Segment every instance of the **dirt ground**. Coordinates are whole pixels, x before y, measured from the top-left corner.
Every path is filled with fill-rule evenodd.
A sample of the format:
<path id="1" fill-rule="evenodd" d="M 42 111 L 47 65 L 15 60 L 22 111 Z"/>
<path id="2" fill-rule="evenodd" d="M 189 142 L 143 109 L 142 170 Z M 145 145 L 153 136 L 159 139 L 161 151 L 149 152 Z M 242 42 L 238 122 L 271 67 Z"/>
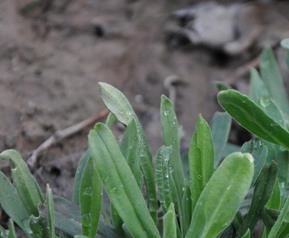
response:
<path id="1" fill-rule="evenodd" d="M 227 81 L 240 90 L 247 91 L 247 68 L 241 67 L 256 58 L 260 51 L 260 47 L 255 46 L 250 50 L 234 56 L 228 56 L 221 52 L 204 46 L 193 46 L 171 38 L 166 33 L 170 12 L 185 7 L 195 1 L 107 0 L 103 1 L 89 0 L 63 0 L 51 2 L 52 6 L 39 6 L 21 15 L 19 11 L 30 1 L 13 0 L 1 0 L 0 6 L 0 149 L 17 148 L 27 159 L 36 147 L 56 131 L 70 126 L 100 112 L 104 107 L 97 92 L 97 82 L 102 81 L 109 82 L 123 91 L 137 109 L 154 152 L 161 143 L 161 135 L 159 121 L 159 103 L 161 94 L 169 94 L 167 84 L 172 76 L 178 76 L 179 82 L 174 88 L 176 95 L 176 110 L 184 132 L 183 148 L 187 146 L 194 127 L 194 122 L 199 112 L 207 119 L 210 120 L 213 113 L 217 110 L 215 81 Z M 89 127 L 71 137 L 64 140 L 42 153 L 35 173 L 41 184 L 50 183 L 55 194 L 71 197 L 73 178 L 78 161 L 87 145 L 87 134 Z M 281 5 L 272 2 L 266 16 L 275 16 L 255 26 L 269 32 L 276 32 L 281 35 L 287 34 L 285 28 L 289 25 L 278 25 L 280 19 L 289 18 L 289 4 L 284 1 Z M 278 56 L 283 57 L 281 52 Z"/>

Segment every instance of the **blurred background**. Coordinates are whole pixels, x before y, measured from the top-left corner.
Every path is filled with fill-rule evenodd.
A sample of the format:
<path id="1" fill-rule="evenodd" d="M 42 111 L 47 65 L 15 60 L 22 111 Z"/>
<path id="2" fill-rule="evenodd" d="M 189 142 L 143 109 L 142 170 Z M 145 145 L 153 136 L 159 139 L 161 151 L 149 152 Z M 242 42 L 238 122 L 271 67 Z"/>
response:
<path id="1" fill-rule="evenodd" d="M 170 96 L 174 102 L 183 134 L 182 148 L 186 149 L 193 131 L 196 117 L 200 112 L 209 122 L 215 110 L 221 110 L 216 103 L 216 82 L 221 81 L 244 92 L 248 90 L 249 68 L 258 66 L 258 56 L 264 47 L 273 47 L 279 61 L 284 76 L 288 78 L 284 58 L 284 53 L 279 45 L 280 40 L 289 36 L 289 1 L 228 1 L 147 0 L 0 0 L 0 149 L 17 148 L 26 158 L 37 157 L 34 173 L 41 184 L 50 183 L 55 193 L 67 197 L 71 195 L 73 178 L 79 159 L 86 148 L 88 130 L 96 120 L 103 120 L 106 112 L 97 90 L 97 82 L 102 81 L 107 82 L 119 88 L 127 95 L 141 119 L 154 152 L 161 144 L 161 134 L 159 122 L 159 106 L 161 93 Z M 234 124 L 230 139 L 234 144 L 240 144 L 249 138 L 247 133 Z M 46 141 L 47 143 L 34 153 L 36 148 Z M 57 137 L 52 137 L 52 141 L 47 139 L 56 133 Z M 0 164 L 2 169 L 6 169 L 6 164 Z"/>

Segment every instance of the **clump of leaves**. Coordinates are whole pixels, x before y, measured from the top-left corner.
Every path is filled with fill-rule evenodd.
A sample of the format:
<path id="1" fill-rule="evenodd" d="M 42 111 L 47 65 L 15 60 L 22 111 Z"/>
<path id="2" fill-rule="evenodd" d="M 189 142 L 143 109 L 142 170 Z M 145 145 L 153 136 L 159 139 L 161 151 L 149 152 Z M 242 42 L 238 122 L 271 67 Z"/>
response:
<path id="1" fill-rule="evenodd" d="M 163 144 L 153 158 L 140 121 L 126 97 L 117 89 L 107 83 L 99 83 L 100 94 L 110 113 L 105 123 L 97 123 L 90 132 L 88 138 L 88 150 L 80 161 L 75 177 L 73 198 L 69 200 L 52 195 L 52 191 L 48 185 L 45 196 L 18 152 L 14 150 L 8 150 L 1 153 L 0 158 L 11 162 L 11 180 L 0 171 L 0 203 L 2 208 L 10 217 L 9 227 L 0 229 L 0 236 L 5 238 L 16 237 L 14 222 L 28 237 L 51 238 L 69 237 L 88 238 L 101 237 L 118 238 L 122 237 L 145 238 L 182 238 L 251 237 L 256 230 L 260 230 L 265 238 L 287 237 L 289 233 L 288 217 L 289 201 L 287 197 L 289 132 L 286 117 L 289 109 L 279 72 L 271 51 L 267 49 L 262 56 L 261 77 L 257 71 L 252 71 L 251 98 L 231 89 L 221 91 L 218 96 L 218 100 L 225 110 L 243 126 L 256 135 L 252 140 L 246 143 L 240 148 L 227 142 L 232 118 L 226 113 L 218 112 L 214 115 L 211 128 L 202 116 L 198 117 L 187 156 L 183 157 L 180 152 L 180 144 L 179 127 L 172 103 L 166 96 L 161 96 L 160 117 L 163 136 Z M 120 139 L 113 134 L 112 129 L 117 122 L 125 125 L 125 131 Z M 273 76 L 278 77 L 275 83 L 271 82 Z"/>
<path id="2" fill-rule="evenodd" d="M 89 148 L 80 162 L 75 178 L 73 202 L 57 197 L 53 198 L 51 189 L 47 187 L 46 197 L 42 192 L 19 153 L 14 150 L 8 150 L 0 153 L 0 159 L 10 160 L 12 164 L 12 183 L 4 174 L 0 172 L 0 182 L 1 186 L 0 199 L 1 205 L 11 219 L 8 232 L 3 229 L 3 237 L 9 237 L 14 234 L 13 221 L 23 230 L 28 237 L 69 237 L 78 236 L 94 238 L 97 234 L 101 237 L 136 237 L 140 238 L 177 237 L 216 237 L 229 227 L 250 187 L 254 173 L 253 157 L 249 154 L 237 152 L 227 156 L 219 167 L 215 166 L 220 159 L 226 143 L 230 120 L 226 114 L 215 114 L 213 134 L 207 122 L 200 115 L 197 121 L 196 127 L 185 163 L 189 165 L 189 176 L 185 172 L 180 151 L 179 127 L 172 103 L 169 98 L 162 96 L 160 114 L 164 145 L 161 146 L 153 160 L 140 122 L 128 101 L 120 91 L 108 84 L 100 83 L 100 93 L 106 105 L 111 112 L 107 119 L 106 123 L 97 123 L 90 132 L 88 138 Z M 110 129 L 118 121 L 127 127 L 119 143 Z M 225 138 L 221 135 L 225 126 Z"/>
<path id="3" fill-rule="evenodd" d="M 244 233 L 248 227 L 252 232 L 260 219 L 263 223 L 263 237 L 289 237 L 288 214 L 288 189 L 289 159 L 289 104 L 282 78 L 277 62 L 271 49 L 265 49 L 262 54 L 260 60 L 260 68 L 258 72 L 255 68 L 251 70 L 251 79 L 249 96 L 243 94 L 235 90 L 227 89 L 219 92 L 218 97 L 219 104 L 243 127 L 252 133 L 252 140 L 244 144 L 240 151 L 253 153 L 255 160 L 255 185 L 250 207 L 248 212 L 240 226 L 239 233 Z M 282 45 L 286 46 L 285 40 Z"/>

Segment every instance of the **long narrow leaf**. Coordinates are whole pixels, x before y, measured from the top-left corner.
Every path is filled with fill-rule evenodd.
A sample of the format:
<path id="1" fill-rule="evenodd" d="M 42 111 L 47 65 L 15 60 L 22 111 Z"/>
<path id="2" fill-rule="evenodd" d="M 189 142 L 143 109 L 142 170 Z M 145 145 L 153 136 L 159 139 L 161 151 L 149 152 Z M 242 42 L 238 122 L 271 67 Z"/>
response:
<path id="1" fill-rule="evenodd" d="M 279 210 L 277 209 L 279 209 L 281 204 L 281 200 L 280 187 L 278 177 L 275 181 L 275 182 L 272 193 L 269 200 L 268 201 L 266 205 L 266 208 L 273 209 Z"/>
<path id="2" fill-rule="evenodd" d="M 176 220 L 176 216 L 174 207 L 173 202 L 169 207 L 169 208 L 167 212 L 164 216 L 164 223 L 163 238 L 177 238 L 177 231 Z"/>
<path id="3" fill-rule="evenodd" d="M 247 230 L 247 229 L 254 230 L 256 224 L 258 220 L 261 216 L 264 208 L 269 199 L 272 192 L 277 174 L 277 168 L 275 163 L 273 163 L 269 166 L 267 166 L 263 168 L 256 182 L 256 183 L 251 204 L 249 211 L 244 219 L 242 224 L 238 232 L 240 236 L 244 234 Z"/>
<path id="4" fill-rule="evenodd" d="M 174 179 L 178 187 L 177 188 L 180 192 L 182 191 L 184 184 L 184 174 L 180 153 L 180 143 L 178 123 L 175 112 L 174 111 L 173 105 L 169 98 L 163 95 L 161 98 L 161 107 L 160 111 L 161 111 L 160 117 L 162 128 L 164 144 L 167 146 L 171 146 L 172 148 L 172 160 L 171 162 L 174 169 L 173 174 Z"/>
<path id="5" fill-rule="evenodd" d="M 185 190 L 183 194 L 182 201 L 182 205 L 183 211 L 185 211 L 183 215 L 183 227 L 184 233 L 186 233 L 190 225 L 191 221 L 192 212 L 191 201 L 191 197 L 190 186 L 188 185 L 186 185 Z"/>
<path id="6" fill-rule="evenodd" d="M 238 152 L 227 156 L 210 179 L 206 186 L 202 192 L 194 210 L 190 227 L 186 235 L 186 238 L 214 238 L 230 225 L 240 206 L 242 201 L 249 189 L 251 184 L 254 172 L 253 157 L 249 154 L 243 154 Z"/>
<path id="7" fill-rule="evenodd" d="M 26 227 L 24 223 L 26 220 L 26 223 L 29 219 L 30 214 L 26 210 L 24 205 L 18 194 L 16 189 L 10 182 L 6 176 L 0 171 L 0 203 L 2 208 L 9 216 L 13 221 L 25 231 L 27 231 Z"/>
<path id="8" fill-rule="evenodd" d="M 183 210 L 182 202 L 182 198 L 185 187 L 185 179 L 180 152 L 180 141 L 178 123 L 176 115 L 174 109 L 173 104 L 170 99 L 163 95 L 161 98 L 161 102 L 160 117 L 162 129 L 164 144 L 167 146 L 171 146 L 172 150 L 171 161 L 170 161 L 172 168 L 172 174 L 174 187 L 176 191 L 172 194 L 174 195 L 173 199 L 176 204 L 176 208 L 178 215 L 180 219 L 180 227 L 183 234 L 184 234 L 184 228 L 185 224 L 184 215 L 187 212 Z"/>
<path id="9" fill-rule="evenodd" d="M 282 224 L 285 220 L 287 213 L 288 215 L 289 209 L 289 198 L 287 198 L 285 203 L 280 213 L 277 220 L 271 229 L 268 235 L 268 238 L 276 238 L 278 233 L 282 226 Z"/>
<path id="10" fill-rule="evenodd" d="M 89 145 L 92 155 L 101 178 L 111 201 L 120 216 L 126 224 L 131 234 L 138 238 L 148 237 L 152 238 L 156 237 L 160 238 L 158 231 L 150 214 L 145 204 L 145 201 L 138 186 L 133 174 L 121 152 L 116 140 L 108 127 L 101 123 L 97 123 L 94 129 L 89 132 Z"/>
<path id="11" fill-rule="evenodd" d="M 257 70 L 253 69 L 251 71 L 250 93 L 249 95 L 251 99 L 263 109 L 274 121 L 282 125 L 282 127 L 285 123 L 285 122 L 283 114 L 269 93 Z"/>
<path id="12" fill-rule="evenodd" d="M 84 168 L 80 183 L 79 199 L 80 203 L 80 208 L 82 219 L 82 231 L 84 235 L 90 238 L 94 238 L 96 235 L 99 218 L 101 211 L 101 207 L 102 197 L 101 193 L 102 191 L 101 180 L 99 176 L 97 171 L 96 164 L 92 157 L 90 156 Z"/>
<path id="13" fill-rule="evenodd" d="M 254 158 L 254 171 L 253 184 L 254 184 L 260 173 L 262 169 L 265 165 L 269 156 L 268 153 L 268 149 L 267 147 L 261 140 L 257 139 L 253 139 L 243 144 L 241 151 L 243 153 L 251 153 Z"/>
<path id="14" fill-rule="evenodd" d="M 17 238 L 17 237 L 13 221 L 11 220 L 9 220 L 8 229 L 9 227 L 8 238 Z"/>
<path id="15" fill-rule="evenodd" d="M 190 177 L 191 199 L 192 207 L 193 211 L 198 200 L 200 195 L 213 173 L 214 167 L 214 152 L 211 131 L 209 126 L 205 120 L 199 115 L 196 126 L 196 130 L 192 138 L 191 144 L 189 150 L 189 161 Z"/>
<path id="16" fill-rule="evenodd" d="M 214 147 L 214 157 L 215 165 L 219 164 L 222 158 L 223 153 L 228 139 L 231 126 L 231 118 L 227 113 L 221 112 L 216 112 L 213 117 L 212 122 L 212 135 Z"/>
<path id="17" fill-rule="evenodd" d="M 81 179 L 83 175 L 84 169 L 85 168 L 90 157 L 90 153 L 88 149 L 84 154 L 80 160 L 79 164 L 76 171 L 74 179 L 73 192 L 73 196 L 72 198 L 74 203 L 78 205 L 79 205 L 80 191 L 80 185 Z"/>
<path id="18" fill-rule="evenodd" d="M 262 78 L 270 94 L 270 95 L 276 103 L 286 115 L 289 115 L 289 105 L 288 100 L 283 82 L 282 76 L 278 67 L 278 65 L 273 53 L 272 49 L 268 49 L 270 48 L 264 50 L 261 56 L 260 63 L 260 67 Z"/>
<path id="19" fill-rule="evenodd" d="M 70 237 L 72 236 L 81 234 L 81 216 L 79 208 L 76 204 L 72 202 L 61 197 L 54 197 L 55 213 L 55 226 L 59 234 L 60 233 L 65 235 L 67 235 L 63 237 Z M 105 223 L 103 219 L 101 217 L 98 225 L 98 229 L 97 233 L 100 237 L 121 238 L 123 237 L 119 235 L 118 235 L 110 225 Z M 47 217 L 47 215 L 44 216 Z"/>
<path id="20" fill-rule="evenodd" d="M 168 212 L 167 211 L 171 203 L 173 203 L 174 193 L 177 192 L 173 190 L 171 185 L 171 181 L 173 180 L 171 171 L 173 167 L 171 166 L 170 162 L 172 155 L 172 147 L 162 146 L 159 150 L 156 157 L 156 180 L 159 193 L 159 198 L 164 212 Z"/>
<path id="21" fill-rule="evenodd" d="M 111 203 L 110 205 L 110 211 L 112 223 L 115 230 L 118 234 L 123 235 L 123 231 L 122 228 L 123 222 L 119 215 Z M 107 117 L 105 123 L 110 129 L 115 125 L 118 121 L 117 117 L 111 112 L 110 112 Z M 103 212 L 104 214 L 106 213 L 105 210 L 106 210 L 104 205 Z M 123 141 L 126 141 L 125 136 L 126 138 L 125 134 L 124 137 Z M 106 205 L 106 202 L 103 202 L 103 204 Z M 128 128 L 125 130 L 129 130 Z M 131 121 L 130 125 L 132 123 Z M 123 151 L 122 151 L 123 153 L 125 152 Z M 131 154 L 133 153 L 128 153 Z M 134 121 L 133 119 L 132 121 Z M 128 126 L 129 128 L 129 125 Z M 126 150 L 126 147 L 125 148 Z M 108 215 L 109 217 L 109 214 Z"/>
<path id="22" fill-rule="evenodd" d="M 141 158 L 140 160 L 142 171 L 144 177 L 146 189 L 148 196 L 148 204 L 151 215 L 156 224 L 157 218 L 157 198 L 155 182 L 154 171 L 152 160 L 152 158 L 147 141 L 145 137 L 144 132 L 138 119 L 130 104 L 124 94 L 120 91 L 114 87 L 106 83 L 101 82 L 99 83 L 100 89 L 100 93 L 103 100 L 108 109 L 116 116 L 119 121 L 128 126 L 132 119 L 136 120 L 140 144 L 140 151 L 139 153 Z"/>
<path id="23" fill-rule="evenodd" d="M 12 171 L 12 176 L 14 183 L 19 195 L 25 206 L 28 212 L 36 216 L 38 215 L 38 207 L 43 201 L 43 195 L 38 184 L 35 179 L 30 172 L 26 164 L 19 153 L 15 150 L 6 150 L 0 154 L 0 159 L 5 159 L 11 161 L 13 166 Z"/>
<path id="24" fill-rule="evenodd" d="M 140 155 L 141 145 L 140 136 L 138 133 L 137 124 L 136 122 L 133 118 L 127 127 L 122 140 L 120 148 L 124 156 L 127 160 L 127 162 L 131 169 L 139 186 L 141 187 L 142 178 L 140 162 L 141 158 Z"/>
<path id="25" fill-rule="evenodd" d="M 241 238 L 251 238 L 251 234 L 249 228 L 247 231 Z"/>
<path id="26" fill-rule="evenodd" d="M 250 72 L 250 91 L 249 95 L 250 97 L 255 103 L 260 104 L 261 99 L 264 98 L 269 98 L 269 92 L 268 92 L 266 87 L 260 76 L 259 72 L 255 69 L 251 69 Z"/>
<path id="27" fill-rule="evenodd" d="M 245 128 L 251 132 L 259 137 L 264 139 L 270 142 L 281 145 L 289 149 L 289 132 L 282 127 L 272 119 L 256 104 L 246 96 L 235 90 L 227 90 L 219 93 L 218 98 L 219 104 L 239 123 Z"/>
<path id="28" fill-rule="evenodd" d="M 3 238 L 7 238 L 7 233 L 5 229 L 0 225 L 0 237 Z"/>

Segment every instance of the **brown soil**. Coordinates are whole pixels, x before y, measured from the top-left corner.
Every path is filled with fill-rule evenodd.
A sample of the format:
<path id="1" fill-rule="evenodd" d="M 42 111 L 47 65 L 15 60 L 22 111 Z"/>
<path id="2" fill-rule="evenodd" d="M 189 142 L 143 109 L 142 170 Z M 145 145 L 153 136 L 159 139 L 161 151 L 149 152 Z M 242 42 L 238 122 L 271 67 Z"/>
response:
<path id="1" fill-rule="evenodd" d="M 169 14 L 174 10 L 186 6 L 189 1 L 151 1 L 107 0 L 103 1 L 67 0 L 56 1 L 49 7 L 37 7 L 23 16 L 18 11 L 28 2 L 19 0 L 1 0 L 0 8 L 0 149 L 18 148 L 26 159 L 34 149 L 54 132 L 72 125 L 100 111 L 104 108 L 97 91 L 97 81 L 106 81 L 121 89 L 136 107 L 152 145 L 152 152 L 161 144 L 159 120 L 159 103 L 161 94 L 169 94 L 165 84 L 167 77 L 177 75 L 182 82 L 176 86 L 176 110 L 184 132 L 184 148 L 187 145 L 194 127 L 195 119 L 200 112 L 209 120 L 218 107 L 215 98 L 216 92 L 213 82 L 217 80 L 234 80 L 233 76 L 236 68 L 255 58 L 259 51 L 248 52 L 232 58 L 203 47 L 173 47 L 166 43 L 165 30 Z M 86 136 L 88 129 L 70 138 L 65 140 L 42 154 L 38 168 L 35 173 L 42 184 L 51 183 L 54 193 L 68 197 L 71 197 L 73 178 L 78 161 L 87 144 Z M 247 84 L 243 77 L 234 81 L 234 86 L 246 91 Z"/>

